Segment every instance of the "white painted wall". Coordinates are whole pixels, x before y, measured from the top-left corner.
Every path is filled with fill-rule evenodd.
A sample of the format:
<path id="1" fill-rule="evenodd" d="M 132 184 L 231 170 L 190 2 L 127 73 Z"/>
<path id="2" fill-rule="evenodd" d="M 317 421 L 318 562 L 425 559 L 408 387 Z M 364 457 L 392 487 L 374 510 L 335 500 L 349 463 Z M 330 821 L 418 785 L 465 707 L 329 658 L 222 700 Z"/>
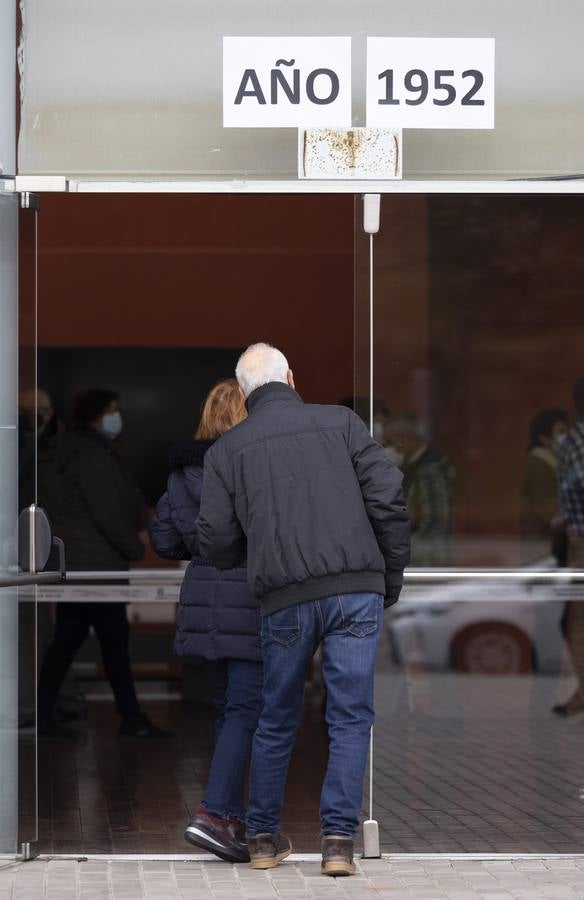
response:
<path id="1" fill-rule="evenodd" d="M 16 0 L 0 0 L 0 174 L 14 174 L 16 161 L 15 120 L 16 55 L 15 51 L 16 29 Z"/>
<path id="2" fill-rule="evenodd" d="M 19 150 L 20 173 L 186 175 L 209 174 L 286 175 L 296 173 L 296 134 L 288 130 L 224 130 L 221 125 L 220 47 L 222 35 L 289 34 L 353 35 L 354 124 L 363 124 L 365 35 L 494 36 L 497 42 L 497 108 L 495 132 L 406 132 L 404 166 L 407 175 L 539 175 L 584 171 L 584 3 L 580 0 L 416 0 L 273 0 L 214 0 L 72 0 L 24 0 L 26 26 L 24 104 Z"/>

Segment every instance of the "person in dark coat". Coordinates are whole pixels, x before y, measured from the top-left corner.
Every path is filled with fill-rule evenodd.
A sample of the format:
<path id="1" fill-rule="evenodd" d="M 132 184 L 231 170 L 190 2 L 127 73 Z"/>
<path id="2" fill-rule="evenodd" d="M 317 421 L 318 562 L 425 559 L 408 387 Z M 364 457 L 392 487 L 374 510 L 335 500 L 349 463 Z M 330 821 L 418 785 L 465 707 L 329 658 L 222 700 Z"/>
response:
<path id="1" fill-rule="evenodd" d="M 34 503 L 41 507 L 46 507 L 45 486 L 53 482 L 57 442 L 66 430 L 55 411 L 51 397 L 45 388 L 24 388 L 19 395 L 19 511 Z M 48 603 L 38 603 L 36 610 L 34 604 L 23 603 L 19 605 L 19 649 L 22 659 L 33 659 L 37 645 L 40 656 L 44 655 L 53 637 L 54 627 L 52 612 Z M 55 719 L 72 720 L 83 718 L 85 714 L 85 707 L 73 674 L 70 670 L 60 690 L 54 709 Z M 34 721 L 37 691 L 36 670 L 32 667 L 23 667 L 19 693 L 19 716 L 24 723 Z M 56 569 L 58 565 L 58 554 L 54 553 L 46 569 Z"/>
<path id="2" fill-rule="evenodd" d="M 561 520 L 558 477 L 558 458 L 561 447 L 568 434 L 568 417 L 565 409 L 549 408 L 541 411 L 532 420 L 529 427 L 529 447 L 521 487 L 521 522 L 522 556 L 525 564 L 550 555 L 556 556 L 559 565 L 566 565 L 567 537 Z"/>
<path id="3" fill-rule="evenodd" d="M 204 457 L 216 439 L 245 417 L 245 406 L 235 378 L 217 383 L 207 398 L 194 440 L 179 445 L 170 452 L 171 471 L 166 492 L 160 500 L 149 529 L 152 546 L 164 558 L 190 560 L 181 588 L 174 648 L 177 656 L 203 656 L 216 714 L 215 749 L 204 797 L 185 831 L 185 839 L 231 863 L 249 861 L 244 832 L 244 784 L 251 743 L 261 709 L 262 674 L 259 607 L 247 584 L 247 572 L 243 567 L 220 572 L 201 554 L 195 526 L 201 504 Z"/>
<path id="4" fill-rule="evenodd" d="M 295 389 L 293 374 L 283 353 L 265 343 L 250 346 L 240 358 L 235 372 L 246 401 L 248 417 L 216 442 L 205 457 L 203 494 L 197 528 L 200 551 L 222 570 L 234 567 L 246 554 L 249 583 L 260 603 L 264 680 L 262 713 L 253 739 L 246 832 L 252 868 L 265 869 L 278 865 L 292 850 L 291 842 L 279 829 L 288 767 L 302 711 L 306 670 L 318 646 L 322 644 L 322 672 L 327 691 L 326 716 L 330 744 L 328 764 L 321 796 L 323 870 L 324 875 L 354 874 L 354 836 L 359 824 L 364 776 L 374 715 L 375 659 L 384 608 L 398 601 L 409 555 L 410 527 L 402 489 L 403 476 L 355 413 L 342 406 L 305 404 Z"/>
<path id="5" fill-rule="evenodd" d="M 44 480 L 44 501 L 56 533 L 65 543 L 67 567 L 70 571 L 104 571 L 129 570 L 129 563 L 143 558 L 145 547 L 138 534 L 146 527 L 146 504 L 139 489 L 123 462 L 114 442 L 121 432 L 122 422 L 118 396 L 111 391 L 91 389 L 79 395 L 75 403 L 73 415 L 74 428 L 57 440 L 53 476 Z M 38 693 L 39 733 L 45 737 L 62 738 L 68 735 L 53 721 L 53 707 L 64 677 L 92 627 L 100 644 L 104 667 L 114 694 L 118 711 L 121 716 L 120 737 L 152 738 L 170 736 L 151 723 L 141 710 L 135 691 L 128 650 L 129 630 L 125 604 L 120 602 L 90 603 L 63 602 L 56 605 L 55 632 L 44 659 L 40 675 Z"/>
<path id="6" fill-rule="evenodd" d="M 427 567 L 443 567 L 451 565 L 452 507 L 456 475 L 454 467 L 443 452 L 429 444 L 423 423 L 415 416 L 399 414 L 388 419 L 385 430 L 387 455 L 402 471 L 404 476 L 403 487 L 407 507 L 411 520 L 411 561 L 413 565 Z"/>

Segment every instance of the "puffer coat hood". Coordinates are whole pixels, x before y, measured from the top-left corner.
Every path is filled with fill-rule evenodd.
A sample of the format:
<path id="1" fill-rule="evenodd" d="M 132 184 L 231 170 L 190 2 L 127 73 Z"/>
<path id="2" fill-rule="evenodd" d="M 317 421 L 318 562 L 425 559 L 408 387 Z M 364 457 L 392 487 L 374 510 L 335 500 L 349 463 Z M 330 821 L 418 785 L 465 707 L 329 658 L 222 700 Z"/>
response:
<path id="1" fill-rule="evenodd" d="M 259 607 L 247 584 L 246 568 L 238 568 L 220 572 L 207 560 L 201 556 L 195 525 L 199 512 L 203 486 L 203 465 L 206 452 L 212 445 L 213 441 L 186 441 L 177 445 L 170 451 L 169 458 L 172 471 L 167 484 L 167 490 L 158 503 L 149 531 L 153 547 L 160 556 L 177 560 L 190 559 L 181 588 L 174 649 L 177 656 L 198 656 L 210 660 L 232 658 L 259 661 L 261 657 L 259 633 Z"/>

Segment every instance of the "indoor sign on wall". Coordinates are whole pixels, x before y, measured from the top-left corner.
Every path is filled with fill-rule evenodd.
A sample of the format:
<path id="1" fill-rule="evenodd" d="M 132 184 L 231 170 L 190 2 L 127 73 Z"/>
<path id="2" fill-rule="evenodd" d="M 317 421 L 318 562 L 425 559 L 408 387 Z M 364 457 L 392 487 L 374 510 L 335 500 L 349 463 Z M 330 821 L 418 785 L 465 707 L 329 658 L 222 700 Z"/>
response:
<path id="1" fill-rule="evenodd" d="M 494 101 L 495 41 L 490 38 L 413 38 L 371 37 L 367 38 L 366 93 L 366 129 L 352 129 L 351 90 L 351 39 L 347 37 L 271 37 L 223 37 L 223 127 L 257 128 L 290 127 L 307 130 L 299 143 L 299 174 L 307 178 L 306 161 L 315 157 L 305 139 L 312 129 L 333 129 L 328 143 L 338 146 L 342 134 L 351 134 L 347 146 L 358 147 L 363 161 L 364 132 L 370 131 L 372 140 L 379 142 L 381 132 L 395 137 L 396 147 L 388 153 L 392 159 L 386 177 L 401 177 L 401 128 L 494 129 Z M 359 164 L 353 164 L 349 175 L 355 175 Z M 313 176 L 327 177 L 321 168 Z M 322 147 L 317 156 L 323 157 Z"/>

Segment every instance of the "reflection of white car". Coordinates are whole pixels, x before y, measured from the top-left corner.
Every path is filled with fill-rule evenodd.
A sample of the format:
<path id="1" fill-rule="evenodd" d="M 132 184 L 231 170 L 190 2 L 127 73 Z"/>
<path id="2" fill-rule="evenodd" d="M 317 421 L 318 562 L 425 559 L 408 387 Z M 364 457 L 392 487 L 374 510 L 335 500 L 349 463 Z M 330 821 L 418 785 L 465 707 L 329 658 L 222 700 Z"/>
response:
<path id="1" fill-rule="evenodd" d="M 465 580 L 443 584 L 416 585 L 405 589 L 399 603 L 385 616 L 396 663 L 435 669 L 454 668 L 460 671 L 488 674 L 506 674 L 536 671 L 552 673 L 559 672 L 564 654 L 564 638 L 562 632 L 562 618 L 567 600 L 583 600 L 584 585 L 573 585 L 568 582 L 508 582 L 485 579 L 478 581 Z"/>

